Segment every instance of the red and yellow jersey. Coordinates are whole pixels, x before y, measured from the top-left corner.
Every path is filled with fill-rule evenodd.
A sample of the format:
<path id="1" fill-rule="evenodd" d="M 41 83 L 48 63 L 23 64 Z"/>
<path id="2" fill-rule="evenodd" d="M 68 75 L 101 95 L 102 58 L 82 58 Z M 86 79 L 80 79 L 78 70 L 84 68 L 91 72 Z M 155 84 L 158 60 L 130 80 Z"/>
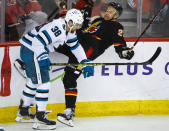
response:
<path id="1" fill-rule="evenodd" d="M 86 54 L 89 59 L 93 60 L 102 54 L 105 50 L 111 46 L 114 46 L 116 50 L 117 49 L 123 46 L 123 47 L 125 46 L 126 48 L 126 43 L 123 37 L 123 26 L 118 22 L 114 21 L 110 21 L 102 19 L 98 19 L 98 22 L 97 20 L 88 28 L 83 33 L 79 31 L 78 33 L 78 37 L 79 41 L 85 50 Z"/>

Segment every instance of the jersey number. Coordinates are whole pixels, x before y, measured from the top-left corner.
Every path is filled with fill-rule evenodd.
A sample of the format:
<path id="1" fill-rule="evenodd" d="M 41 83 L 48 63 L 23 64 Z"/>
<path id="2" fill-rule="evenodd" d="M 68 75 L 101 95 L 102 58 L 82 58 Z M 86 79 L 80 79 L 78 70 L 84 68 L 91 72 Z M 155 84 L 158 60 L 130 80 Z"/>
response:
<path id="1" fill-rule="evenodd" d="M 59 30 L 59 29 L 56 25 L 55 27 L 50 30 L 55 34 L 56 37 L 60 35 L 61 34 L 61 30 Z"/>

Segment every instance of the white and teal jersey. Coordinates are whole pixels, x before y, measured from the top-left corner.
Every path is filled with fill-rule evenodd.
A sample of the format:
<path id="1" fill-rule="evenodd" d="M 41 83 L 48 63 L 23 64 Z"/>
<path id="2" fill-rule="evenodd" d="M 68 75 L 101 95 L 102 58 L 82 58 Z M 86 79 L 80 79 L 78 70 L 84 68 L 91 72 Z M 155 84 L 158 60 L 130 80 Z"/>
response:
<path id="1" fill-rule="evenodd" d="M 50 51 L 50 52 L 54 52 L 53 47 L 57 48 L 60 46 L 58 45 L 62 45 L 65 43 L 70 47 L 73 53 L 77 58 L 79 62 L 84 59 L 86 59 L 86 56 L 83 49 L 80 44 L 81 43 L 78 43 L 76 32 L 72 33 L 66 33 L 66 23 L 64 19 L 62 18 L 58 18 L 60 19 L 56 19 L 51 22 L 47 23 L 44 24 L 36 27 L 21 38 L 19 42 L 31 50 L 35 53 L 37 57 L 41 55 L 42 53 Z"/>
<path id="2" fill-rule="evenodd" d="M 66 24 L 64 19 L 56 19 L 51 22 L 35 27 L 34 29 L 29 32 L 24 36 L 20 39 L 20 43 L 22 44 L 31 50 L 36 53 L 37 57 L 38 56 L 43 52 L 48 51 L 48 46 L 51 45 L 49 46 L 55 45 L 57 48 L 59 45 L 63 45 L 66 39 L 66 33 L 65 26 Z"/>

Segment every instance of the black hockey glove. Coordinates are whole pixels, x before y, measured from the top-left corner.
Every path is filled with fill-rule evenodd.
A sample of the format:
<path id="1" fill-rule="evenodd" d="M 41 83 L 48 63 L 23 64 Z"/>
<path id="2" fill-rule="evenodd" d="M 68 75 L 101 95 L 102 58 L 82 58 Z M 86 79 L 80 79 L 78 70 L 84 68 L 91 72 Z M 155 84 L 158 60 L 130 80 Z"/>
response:
<path id="1" fill-rule="evenodd" d="M 129 60 L 132 59 L 133 55 L 134 57 L 134 51 L 127 47 L 122 47 L 121 51 L 118 52 L 118 54 L 121 59 L 125 59 Z"/>
<path id="2" fill-rule="evenodd" d="M 84 17 L 84 20 L 89 20 L 91 16 L 92 10 L 91 8 L 87 6 L 88 7 L 81 8 L 80 10 Z"/>
<path id="3" fill-rule="evenodd" d="M 88 6 L 85 7 L 81 9 L 80 10 L 83 15 L 84 20 L 83 24 L 82 29 L 86 29 L 84 28 L 88 27 L 88 23 L 89 23 L 92 11 L 92 10 L 93 9 Z"/>

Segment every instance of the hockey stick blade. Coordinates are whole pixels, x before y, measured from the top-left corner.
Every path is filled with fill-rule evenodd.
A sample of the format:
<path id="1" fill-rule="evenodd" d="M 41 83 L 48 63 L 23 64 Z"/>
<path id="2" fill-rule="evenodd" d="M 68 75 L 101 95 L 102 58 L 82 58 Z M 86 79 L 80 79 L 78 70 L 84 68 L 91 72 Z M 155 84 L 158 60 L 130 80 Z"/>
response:
<path id="1" fill-rule="evenodd" d="M 161 46 L 160 48 L 159 46 L 156 51 L 152 57 L 147 61 L 148 64 L 152 64 L 157 58 L 160 54 L 162 50 Z"/>
<path id="2" fill-rule="evenodd" d="M 158 47 L 153 55 L 149 60 L 142 62 L 135 62 L 121 63 L 90 63 L 80 64 L 76 64 L 62 63 L 51 63 L 51 66 L 72 66 L 87 65 L 97 66 L 101 65 L 99 66 L 110 65 L 145 65 L 152 64 L 160 54 L 162 49 L 160 48 L 162 47 Z"/>

